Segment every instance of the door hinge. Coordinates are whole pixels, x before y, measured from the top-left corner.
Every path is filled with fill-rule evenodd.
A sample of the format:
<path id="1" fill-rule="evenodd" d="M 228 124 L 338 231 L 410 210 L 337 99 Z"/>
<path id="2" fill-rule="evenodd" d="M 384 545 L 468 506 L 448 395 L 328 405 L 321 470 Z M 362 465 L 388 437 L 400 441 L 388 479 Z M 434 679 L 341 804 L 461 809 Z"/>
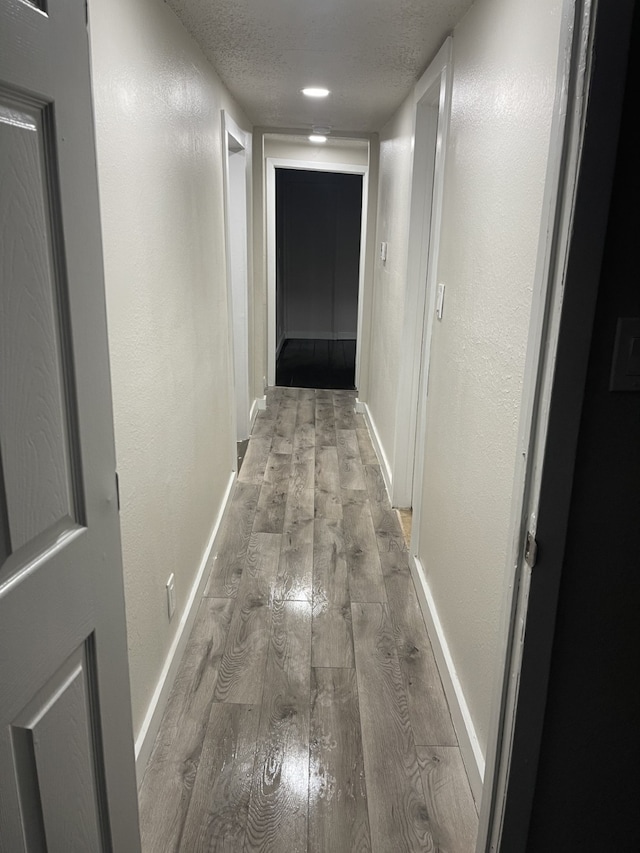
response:
<path id="1" fill-rule="evenodd" d="M 119 480 L 119 476 L 117 472 L 115 472 L 116 495 L 117 503 L 117 510 L 120 511 L 120 499 Z"/>
<path id="2" fill-rule="evenodd" d="M 524 555 L 525 561 L 530 568 L 534 567 L 536 563 L 538 546 L 535 537 L 531 531 L 528 531 L 526 538 L 525 551 Z"/>

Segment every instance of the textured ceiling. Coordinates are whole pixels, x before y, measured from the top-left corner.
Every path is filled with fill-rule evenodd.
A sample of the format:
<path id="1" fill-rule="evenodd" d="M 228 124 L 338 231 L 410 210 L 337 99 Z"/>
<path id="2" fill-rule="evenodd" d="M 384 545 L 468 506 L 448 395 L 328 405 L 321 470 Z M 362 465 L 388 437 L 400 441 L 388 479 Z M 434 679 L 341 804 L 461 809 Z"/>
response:
<path id="1" fill-rule="evenodd" d="M 256 125 L 277 128 L 307 128 L 313 124 L 328 125 L 337 130 L 369 132 L 378 130 L 396 109 L 465 11 L 471 6 L 472 0 L 167 0 L 187 30 L 196 39 L 226 85 Z M 300 92 L 302 86 L 326 86 L 332 94 L 323 101 L 307 99 Z"/>

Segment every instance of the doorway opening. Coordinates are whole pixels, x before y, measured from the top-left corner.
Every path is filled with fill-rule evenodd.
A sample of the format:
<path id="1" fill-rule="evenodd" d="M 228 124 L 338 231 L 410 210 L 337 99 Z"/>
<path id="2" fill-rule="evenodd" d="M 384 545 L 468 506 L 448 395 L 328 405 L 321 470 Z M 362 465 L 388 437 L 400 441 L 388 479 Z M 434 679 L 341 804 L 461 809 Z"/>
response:
<path id="1" fill-rule="evenodd" d="M 248 240 L 247 157 L 248 137 L 223 110 L 223 137 L 225 149 L 224 165 L 225 179 L 225 213 L 227 260 L 227 279 L 233 359 L 233 385 L 235 393 L 235 428 L 237 447 L 238 471 L 244 454 L 241 450 L 249 436 L 250 428 L 248 332 Z"/>
<path id="2" fill-rule="evenodd" d="M 369 145 L 358 140 L 357 157 L 355 140 L 333 140 L 336 159 L 326 156 L 316 159 L 317 153 L 292 144 L 284 138 L 271 140 L 266 150 L 267 296 L 267 384 L 340 389 L 358 389 L 366 247 L 368 196 L 368 154 L 362 159 L 361 150 Z M 357 162 L 344 162 L 339 158 L 345 154 Z M 288 156 L 269 156 L 271 151 L 284 154 Z M 280 361 L 278 378 L 276 372 L 276 360 Z"/>
<path id="3" fill-rule="evenodd" d="M 276 168 L 276 384 L 296 387 L 346 389 L 355 389 L 355 374 L 363 182 L 362 175 L 296 169 Z"/>
<path id="4" fill-rule="evenodd" d="M 423 456 L 430 350 L 434 320 L 441 319 L 443 305 L 436 311 L 436 281 L 440 239 L 446 146 L 452 82 L 451 73 L 451 41 L 449 38 L 416 86 L 415 130 L 407 269 L 407 288 L 403 332 L 404 347 L 397 402 L 396 421 L 398 425 L 394 450 L 394 475 L 392 487 L 392 503 L 396 507 L 405 509 L 412 514 L 413 553 L 417 553 L 422 485 Z"/>

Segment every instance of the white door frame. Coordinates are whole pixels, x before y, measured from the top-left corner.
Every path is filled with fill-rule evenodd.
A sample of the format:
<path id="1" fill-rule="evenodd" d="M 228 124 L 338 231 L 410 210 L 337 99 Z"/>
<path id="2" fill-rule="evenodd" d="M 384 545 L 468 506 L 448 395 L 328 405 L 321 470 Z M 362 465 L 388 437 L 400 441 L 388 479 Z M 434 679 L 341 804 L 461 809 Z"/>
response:
<path id="1" fill-rule="evenodd" d="M 225 219 L 225 243 L 227 290 L 232 366 L 232 373 L 235 403 L 233 411 L 233 428 L 234 442 L 248 438 L 250 429 L 248 311 L 249 236 L 248 177 L 248 135 L 240 128 L 226 111 L 222 110 L 223 172 L 223 188 Z M 231 205 L 232 180 L 230 158 L 236 152 L 243 152 L 245 177 L 244 188 L 245 211 L 243 240 L 245 253 L 244 264 L 244 286 L 238 287 L 238 270 L 234 268 L 234 256 L 232 250 L 232 235 L 231 231 L 234 226 Z"/>
<path id="2" fill-rule="evenodd" d="M 266 161 L 266 203 L 265 207 L 267 239 L 267 379 L 269 387 L 275 385 L 276 361 L 276 176 L 276 168 L 280 168 L 334 173 L 357 174 L 362 176 L 361 237 L 360 245 L 358 299 L 355 375 L 356 389 L 359 385 L 363 315 L 363 303 L 367 226 L 368 190 L 369 166 L 329 162 L 308 161 L 268 157 Z"/>
<path id="3" fill-rule="evenodd" d="M 415 88 L 414 142 L 405 311 L 404 315 L 402 359 L 398 387 L 391 501 L 394 506 L 413 507 L 412 531 L 415 537 L 414 554 L 417 547 L 425 438 L 427 382 L 434 311 L 442 215 L 445 163 L 451 106 L 452 78 L 452 38 L 448 37 Z M 433 114 L 437 109 L 437 122 L 434 127 Z M 414 472 L 418 475 L 414 486 Z"/>

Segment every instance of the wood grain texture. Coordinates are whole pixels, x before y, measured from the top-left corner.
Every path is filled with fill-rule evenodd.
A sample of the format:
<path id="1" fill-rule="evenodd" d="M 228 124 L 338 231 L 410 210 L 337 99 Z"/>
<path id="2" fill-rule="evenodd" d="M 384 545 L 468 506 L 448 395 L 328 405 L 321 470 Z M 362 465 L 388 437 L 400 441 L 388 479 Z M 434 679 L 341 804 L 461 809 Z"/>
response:
<path id="1" fill-rule="evenodd" d="M 294 434 L 292 446 L 294 452 L 306 448 L 316 446 L 316 432 L 314 424 L 303 424 L 301 425 L 297 425 Z"/>
<path id="2" fill-rule="evenodd" d="M 343 525 L 351 602 L 385 602 L 386 594 L 377 543 L 368 502 L 365 491 L 349 491 L 342 489 L 343 513 Z"/>
<path id="3" fill-rule="evenodd" d="M 340 430 L 344 429 L 348 430 L 355 429 L 355 414 L 353 404 L 345 405 L 336 404 L 334 407 L 334 414 L 336 426 L 336 429 Z"/>
<path id="4" fill-rule="evenodd" d="M 276 534 L 282 534 L 288 493 L 288 487 L 270 485 L 266 483 L 261 487 L 253 524 L 253 532 L 258 532 Z"/>
<path id="5" fill-rule="evenodd" d="M 268 388 L 265 395 L 265 413 L 268 418 L 275 420 L 279 407 L 281 398 L 277 392 L 280 389 L 274 388 Z"/>
<path id="6" fill-rule="evenodd" d="M 334 427 L 327 426 L 323 423 L 317 423 L 315 430 L 316 447 L 320 447 L 331 446 L 335 447 L 337 443 L 336 431 Z"/>
<path id="7" fill-rule="evenodd" d="M 309 853 L 364 853 L 371 850 L 367 809 L 366 789 L 360 730 L 359 706 L 355 671 L 351 669 L 312 669 L 311 682 L 309 817 Z"/>
<path id="8" fill-rule="evenodd" d="M 292 455 L 291 476 L 290 490 L 292 500 L 299 494 L 307 490 L 313 491 L 315 479 L 315 448 L 311 447 L 307 447 L 294 451 Z"/>
<path id="9" fill-rule="evenodd" d="M 296 400 L 282 400 L 275 421 L 273 436 L 273 448 L 278 450 L 278 452 L 291 453 L 293 449 L 293 438 L 295 431 L 298 404 Z"/>
<path id="10" fill-rule="evenodd" d="M 438 845 L 436 849 L 445 853 L 474 853 L 478 827 L 478 817 L 470 788 L 467 779 L 459 748 L 455 747 L 418 747 L 417 751 L 420 770 L 433 837 Z"/>
<path id="11" fill-rule="evenodd" d="M 273 411 L 285 410 L 281 423 L 289 425 L 294 411 L 296 424 L 289 454 L 272 447 L 259 484 L 239 483 L 222 537 L 225 565 L 216 568 L 215 588 L 228 590 L 229 599 L 204 598 L 202 608 L 213 608 L 208 619 L 199 618 L 175 690 L 184 692 L 185 710 L 173 693 L 143 789 L 144 850 L 157 850 L 302 851 L 421 851 L 467 853 L 477 822 L 442 688 L 408 567 L 408 554 L 395 512 L 390 508 L 378 464 L 363 466 L 363 489 L 344 489 L 340 481 L 339 452 L 362 459 L 362 440 L 356 429 L 338 431 L 342 447 L 311 444 L 311 403 L 315 417 L 333 420 L 334 403 L 351 405 L 332 393 L 277 388 Z M 276 526 L 282 533 L 263 532 Z"/>
<path id="12" fill-rule="evenodd" d="M 271 452 L 267 462 L 253 525 L 254 532 L 275 533 L 281 533 L 283 528 L 287 497 L 289 488 L 289 481 L 291 470 L 291 454 L 287 454 Z"/>
<path id="13" fill-rule="evenodd" d="M 327 446 L 336 446 L 336 432 L 334 410 L 333 403 L 331 398 L 326 398 L 316 397 L 315 421 L 316 443 L 316 447 Z"/>
<path id="14" fill-rule="evenodd" d="M 288 387 L 275 387 L 270 389 L 274 396 L 281 401 L 296 401 L 298 400 L 301 389 L 293 387 Z"/>
<path id="15" fill-rule="evenodd" d="M 282 488 L 286 488 L 291 474 L 292 459 L 290 454 L 281 453 L 272 451 L 269 455 L 263 477 L 263 483 Z"/>
<path id="16" fill-rule="evenodd" d="M 362 464 L 355 430 L 341 429 L 336 429 L 340 483 L 342 488 L 352 490 L 366 490 L 366 485 L 364 473 L 364 468 Z"/>
<path id="17" fill-rule="evenodd" d="M 166 708 L 161 725 L 140 790 L 140 822 L 143 851 L 178 851 L 202 748 L 203 735 L 210 713 L 217 676 L 235 601 L 228 599 L 205 599 L 201 602 L 191 635 Z"/>
<path id="18" fill-rule="evenodd" d="M 406 697 L 390 621 L 385 604 L 353 604 L 352 608 L 357 677 L 372 849 L 381 853 L 398 850 L 415 851 L 434 851 L 438 849 L 434 842 L 423 792 L 413 735 L 409 719 Z"/>
<path id="19" fill-rule="evenodd" d="M 204 593 L 205 597 L 235 597 L 245 565 L 247 550 L 256 512 L 261 486 L 249 483 L 237 482 L 234 492 L 226 523 L 221 535 L 221 544 L 214 560 L 210 575 Z"/>
<path id="20" fill-rule="evenodd" d="M 263 481 L 265 471 L 271 448 L 272 439 L 269 435 L 263 436 L 251 437 L 238 478 L 239 483 L 255 484 L 261 485 Z"/>
<path id="21" fill-rule="evenodd" d="M 317 446 L 315 454 L 315 516 L 330 519 L 342 519 L 342 500 L 341 496 L 337 449 L 330 446 Z"/>
<path id="22" fill-rule="evenodd" d="M 416 743 L 422 745 L 436 745 L 457 746 L 457 741 L 444 691 L 422 615 L 418 603 L 411 576 L 396 575 L 385 578 L 390 616 L 406 693 L 410 718 Z"/>
<path id="23" fill-rule="evenodd" d="M 330 520 L 316 517 L 314 525 L 313 562 L 313 603 L 328 604 L 334 606 L 342 606 L 350 604 L 348 572 L 342 525 L 341 520 Z"/>
<path id="24" fill-rule="evenodd" d="M 372 466 L 364 466 L 364 476 L 369 499 L 371 514 L 380 553 L 391 550 L 406 551 L 407 547 L 405 539 L 397 514 L 390 504 L 381 470 L 377 464 Z"/>
<path id="25" fill-rule="evenodd" d="M 263 410 L 257 413 L 251 433 L 251 438 L 262 437 L 271 437 L 273 433 L 275 418 L 275 414 L 273 411 Z"/>
<path id="26" fill-rule="evenodd" d="M 378 465 L 379 461 L 376 455 L 368 430 L 366 426 L 363 428 L 356 428 L 356 433 L 361 459 L 363 465 Z"/>
<path id="27" fill-rule="evenodd" d="M 253 533 L 251 537 L 247 553 L 246 565 L 238 591 L 236 603 L 228 634 L 223 657 L 220 664 L 214 697 L 215 702 L 246 704 L 259 704 L 261 700 L 271 624 L 271 604 L 278 568 L 281 540 L 281 536 L 275 534 Z"/>
<path id="28" fill-rule="evenodd" d="M 304 426 L 315 426 L 315 395 L 299 399 L 296 416 L 296 431 Z"/>
<path id="29" fill-rule="evenodd" d="M 222 705 L 214 702 L 204 736 L 204 741 L 179 850 L 191 853 L 236 853 L 243 849 L 249 803 L 260 709 L 246 705 Z"/>
<path id="30" fill-rule="evenodd" d="M 366 429 L 366 423 L 363 415 L 355 412 L 355 398 L 343 398 L 336 396 L 334 398 L 334 415 L 337 429 L 346 429 L 350 430 L 361 429 Z"/>
<path id="31" fill-rule="evenodd" d="M 312 597 L 314 507 L 314 493 L 313 488 L 296 492 L 290 490 L 288 498 L 283 529 L 282 543 L 275 597 L 280 599 L 311 601 Z"/>
<path id="32" fill-rule="evenodd" d="M 405 547 L 399 548 L 394 545 L 393 541 L 388 541 L 388 549 L 379 547 L 379 553 L 382 572 L 385 579 L 397 575 L 403 575 L 410 578 L 409 557 L 409 552 Z"/>
<path id="33" fill-rule="evenodd" d="M 313 604 L 312 633 L 312 667 L 337 667 L 348 668 L 354 666 L 353 642 L 351 619 L 351 609 L 349 603 L 341 606 L 330 605 L 323 601 L 318 601 Z"/>
<path id="34" fill-rule="evenodd" d="M 309 757 L 309 693 L 311 638 L 311 606 L 304 601 L 276 601 L 273 606 L 272 630 L 258 736 L 258 749 L 255 763 L 247 825 L 245 851 L 264 851 L 304 853 L 307 849 Z"/>

